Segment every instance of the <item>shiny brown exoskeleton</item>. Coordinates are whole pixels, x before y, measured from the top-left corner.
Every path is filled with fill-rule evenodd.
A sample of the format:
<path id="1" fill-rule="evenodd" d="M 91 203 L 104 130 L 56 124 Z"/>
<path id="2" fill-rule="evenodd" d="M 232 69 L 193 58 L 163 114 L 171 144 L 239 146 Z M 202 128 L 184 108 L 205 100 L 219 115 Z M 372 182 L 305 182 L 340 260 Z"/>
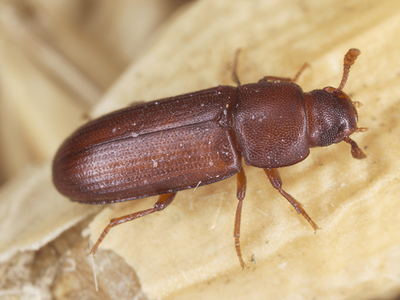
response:
<path id="1" fill-rule="evenodd" d="M 343 78 L 338 88 L 328 87 L 306 93 L 294 82 L 302 70 L 292 79 L 266 76 L 257 83 L 240 85 L 235 68 L 234 75 L 239 87 L 220 86 L 183 95 L 163 99 L 119 110 L 92 121 L 81 127 L 66 140 L 56 154 L 53 165 L 53 180 L 57 190 L 74 201 L 92 204 L 114 203 L 157 195 L 161 195 L 153 208 L 111 220 L 92 249 L 93 255 L 110 229 L 114 226 L 166 208 L 173 200 L 178 191 L 216 182 L 237 174 L 237 197 L 239 201 L 236 213 L 234 230 L 235 246 L 241 266 L 245 267 L 239 244 L 241 211 L 246 188 L 246 179 L 242 164 L 242 156 L 247 165 L 263 168 L 271 183 L 317 231 L 318 227 L 307 214 L 300 203 L 282 189 L 282 183 L 277 168 L 293 165 L 308 157 L 310 147 L 325 146 L 344 141 L 350 144 L 353 157 L 358 159 L 365 158 L 364 153 L 349 136 L 355 132 L 362 132 L 367 128 L 357 128 L 357 102 L 352 102 L 349 96 L 342 91 L 346 83 L 350 67 L 361 52 L 356 49 L 350 49 L 345 56 Z"/>

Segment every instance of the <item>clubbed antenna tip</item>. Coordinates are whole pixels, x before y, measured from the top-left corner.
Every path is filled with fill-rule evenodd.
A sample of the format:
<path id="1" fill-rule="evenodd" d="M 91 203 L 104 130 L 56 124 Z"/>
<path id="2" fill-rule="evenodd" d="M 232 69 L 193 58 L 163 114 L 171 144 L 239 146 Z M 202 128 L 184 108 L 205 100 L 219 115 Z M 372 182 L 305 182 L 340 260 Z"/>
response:
<path id="1" fill-rule="evenodd" d="M 353 48 L 349 50 L 348 51 L 344 58 L 344 68 L 342 80 L 338 88 L 337 89 L 338 91 L 342 91 L 347 81 L 349 75 L 349 71 L 352 64 L 353 65 L 358 56 L 361 54 L 360 50 Z"/>

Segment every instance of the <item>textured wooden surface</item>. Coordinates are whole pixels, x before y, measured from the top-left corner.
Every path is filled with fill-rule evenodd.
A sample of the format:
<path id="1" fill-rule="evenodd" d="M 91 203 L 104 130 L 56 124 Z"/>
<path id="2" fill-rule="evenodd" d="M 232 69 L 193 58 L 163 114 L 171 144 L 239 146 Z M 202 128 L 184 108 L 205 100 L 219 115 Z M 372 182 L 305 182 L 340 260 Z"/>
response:
<path id="1" fill-rule="evenodd" d="M 140 285 L 139 296 L 154 299 L 394 299 L 400 295 L 400 212 L 398 208 L 400 189 L 398 175 L 400 171 L 399 150 L 400 40 L 400 5 L 389 0 L 377 1 L 256 1 L 203 0 L 186 7 L 160 30 L 151 47 L 117 79 L 91 114 L 97 116 L 136 101 L 147 101 L 222 84 L 234 84 L 231 78 L 232 61 L 237 48 L 242 48 L 238 72 L 242 83 L 254 82 L 266 75 L 292 77 L 304 62 L 311 64 L 298 81 L 305 91 L 326 86 L 338 86 L 341 77 L 343 56 L 350 47 L 360 48 L 362 54 L 352 68 L 345 92 L 365 106 L 359 110 L 359 126 L 370 127 L 370 131 L 352 136 L 368 156 L 366 160 L 356 161 L 351 157 L 349 145 L 343 143 L 322 149 L 314 149 L 304 162 L 281 171 L 284 188 L 303 204 L 308 213 L 322 229 L 316 233 L 270 185 L 262 170 L 246 167 L 248 186 L 242 217 L 242 252 L 249 269 L 242 272 L 235 253 L 233 241 L 233 227 L 236 204 L 236 179 L 232 178 L 216 184 L 179 193 L 174 203 L 163 212 L 112 229 L 102 245 L 94 263 L 102 267 L 104 260 L 115 266 L 111 269 L 99 268 L 98 275 L 106 277 L 116 271 L 135 281 L 135 272 Z M 153 198 L 110 206 L 97 215 L 90 225 L 92 242 L 96 239 L 110 218 L 151 207 L 157 200 Z M 51 264 L 57 265 L 61 278 L 51 291 L 65 296 L 73 284 L 65 278 L 69 265 L 54 259 Z M 71 273 L 77 289 L 93 289 L 92 273 L 88 267 L 78 273 Z M 122 278 L 120 286 L 114 281 L 102 280 L 100 289 L 110 294 L 126 285 Z M 75 254 L 73 262 L 84 259 L 76 248 L 80 243 L 68 243 L 65 247 Z M 42 204 L 52 200 L 44 197 L 35 201 Z M 42 189 L 53 189 L 49 180 Z M 90 294 L 100 300 L 106 294 Z M 58 239 L 69 239 L 66 232 Z M 84 228 L 86 223 L 79 223 L 76 228 Z M 49 251 L 42 248 L 35 255 Z M 12 233 L 12 225 L 6 230 Z M 5 290 L 13 290 L 10 284 Z"/>

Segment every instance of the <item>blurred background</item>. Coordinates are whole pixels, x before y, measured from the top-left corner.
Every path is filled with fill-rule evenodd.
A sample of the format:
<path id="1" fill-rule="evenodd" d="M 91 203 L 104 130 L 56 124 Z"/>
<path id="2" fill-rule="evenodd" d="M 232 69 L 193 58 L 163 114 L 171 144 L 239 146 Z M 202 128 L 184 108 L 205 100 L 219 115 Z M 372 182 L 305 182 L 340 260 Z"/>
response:
<path id="1" fill-rule="evenodd" d="M 30 163 L 40 163 L 50 159 L 62 141 L 79 125 L 84 122 L 90 110 L 125 69 L 144 51 L 150 46 L 162 23 L 168 22 L 168 17 L 189 0 L 62 0 L 58 1 L 48 0 L 0 0 L 0 186 L 14 176 Z"/>

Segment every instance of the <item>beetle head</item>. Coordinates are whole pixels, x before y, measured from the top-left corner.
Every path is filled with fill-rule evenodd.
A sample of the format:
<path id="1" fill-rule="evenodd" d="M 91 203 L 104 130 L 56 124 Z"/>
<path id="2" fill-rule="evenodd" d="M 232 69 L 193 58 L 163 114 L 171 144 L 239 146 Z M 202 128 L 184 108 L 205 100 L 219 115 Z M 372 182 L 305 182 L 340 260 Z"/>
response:
<path id="1" fill-rule="evenodd" d="M 350 49 L 347 53 L 344 60 L 344 70 L 342 80 L 338 88 L 326 87 L 321 90 L 316 90 L 305 94 L 305 103 L 307 118 L 309 141 L 310 147 L 325 146 L 344 141 L 350 144 L 352 148 L 351 152 L 354 158 L 360 159 L 367 157 L 352 139 L 348 137 L 355 132 L 362 132 L 367 130 L 367 128 L 357 128 L 358 117 L 356 107 L 361 103 L 357 102 L 353 102 L 347 94 L 342 92 L 348 77 L 350 67 L 361 52 L 356 49 Z"/>

